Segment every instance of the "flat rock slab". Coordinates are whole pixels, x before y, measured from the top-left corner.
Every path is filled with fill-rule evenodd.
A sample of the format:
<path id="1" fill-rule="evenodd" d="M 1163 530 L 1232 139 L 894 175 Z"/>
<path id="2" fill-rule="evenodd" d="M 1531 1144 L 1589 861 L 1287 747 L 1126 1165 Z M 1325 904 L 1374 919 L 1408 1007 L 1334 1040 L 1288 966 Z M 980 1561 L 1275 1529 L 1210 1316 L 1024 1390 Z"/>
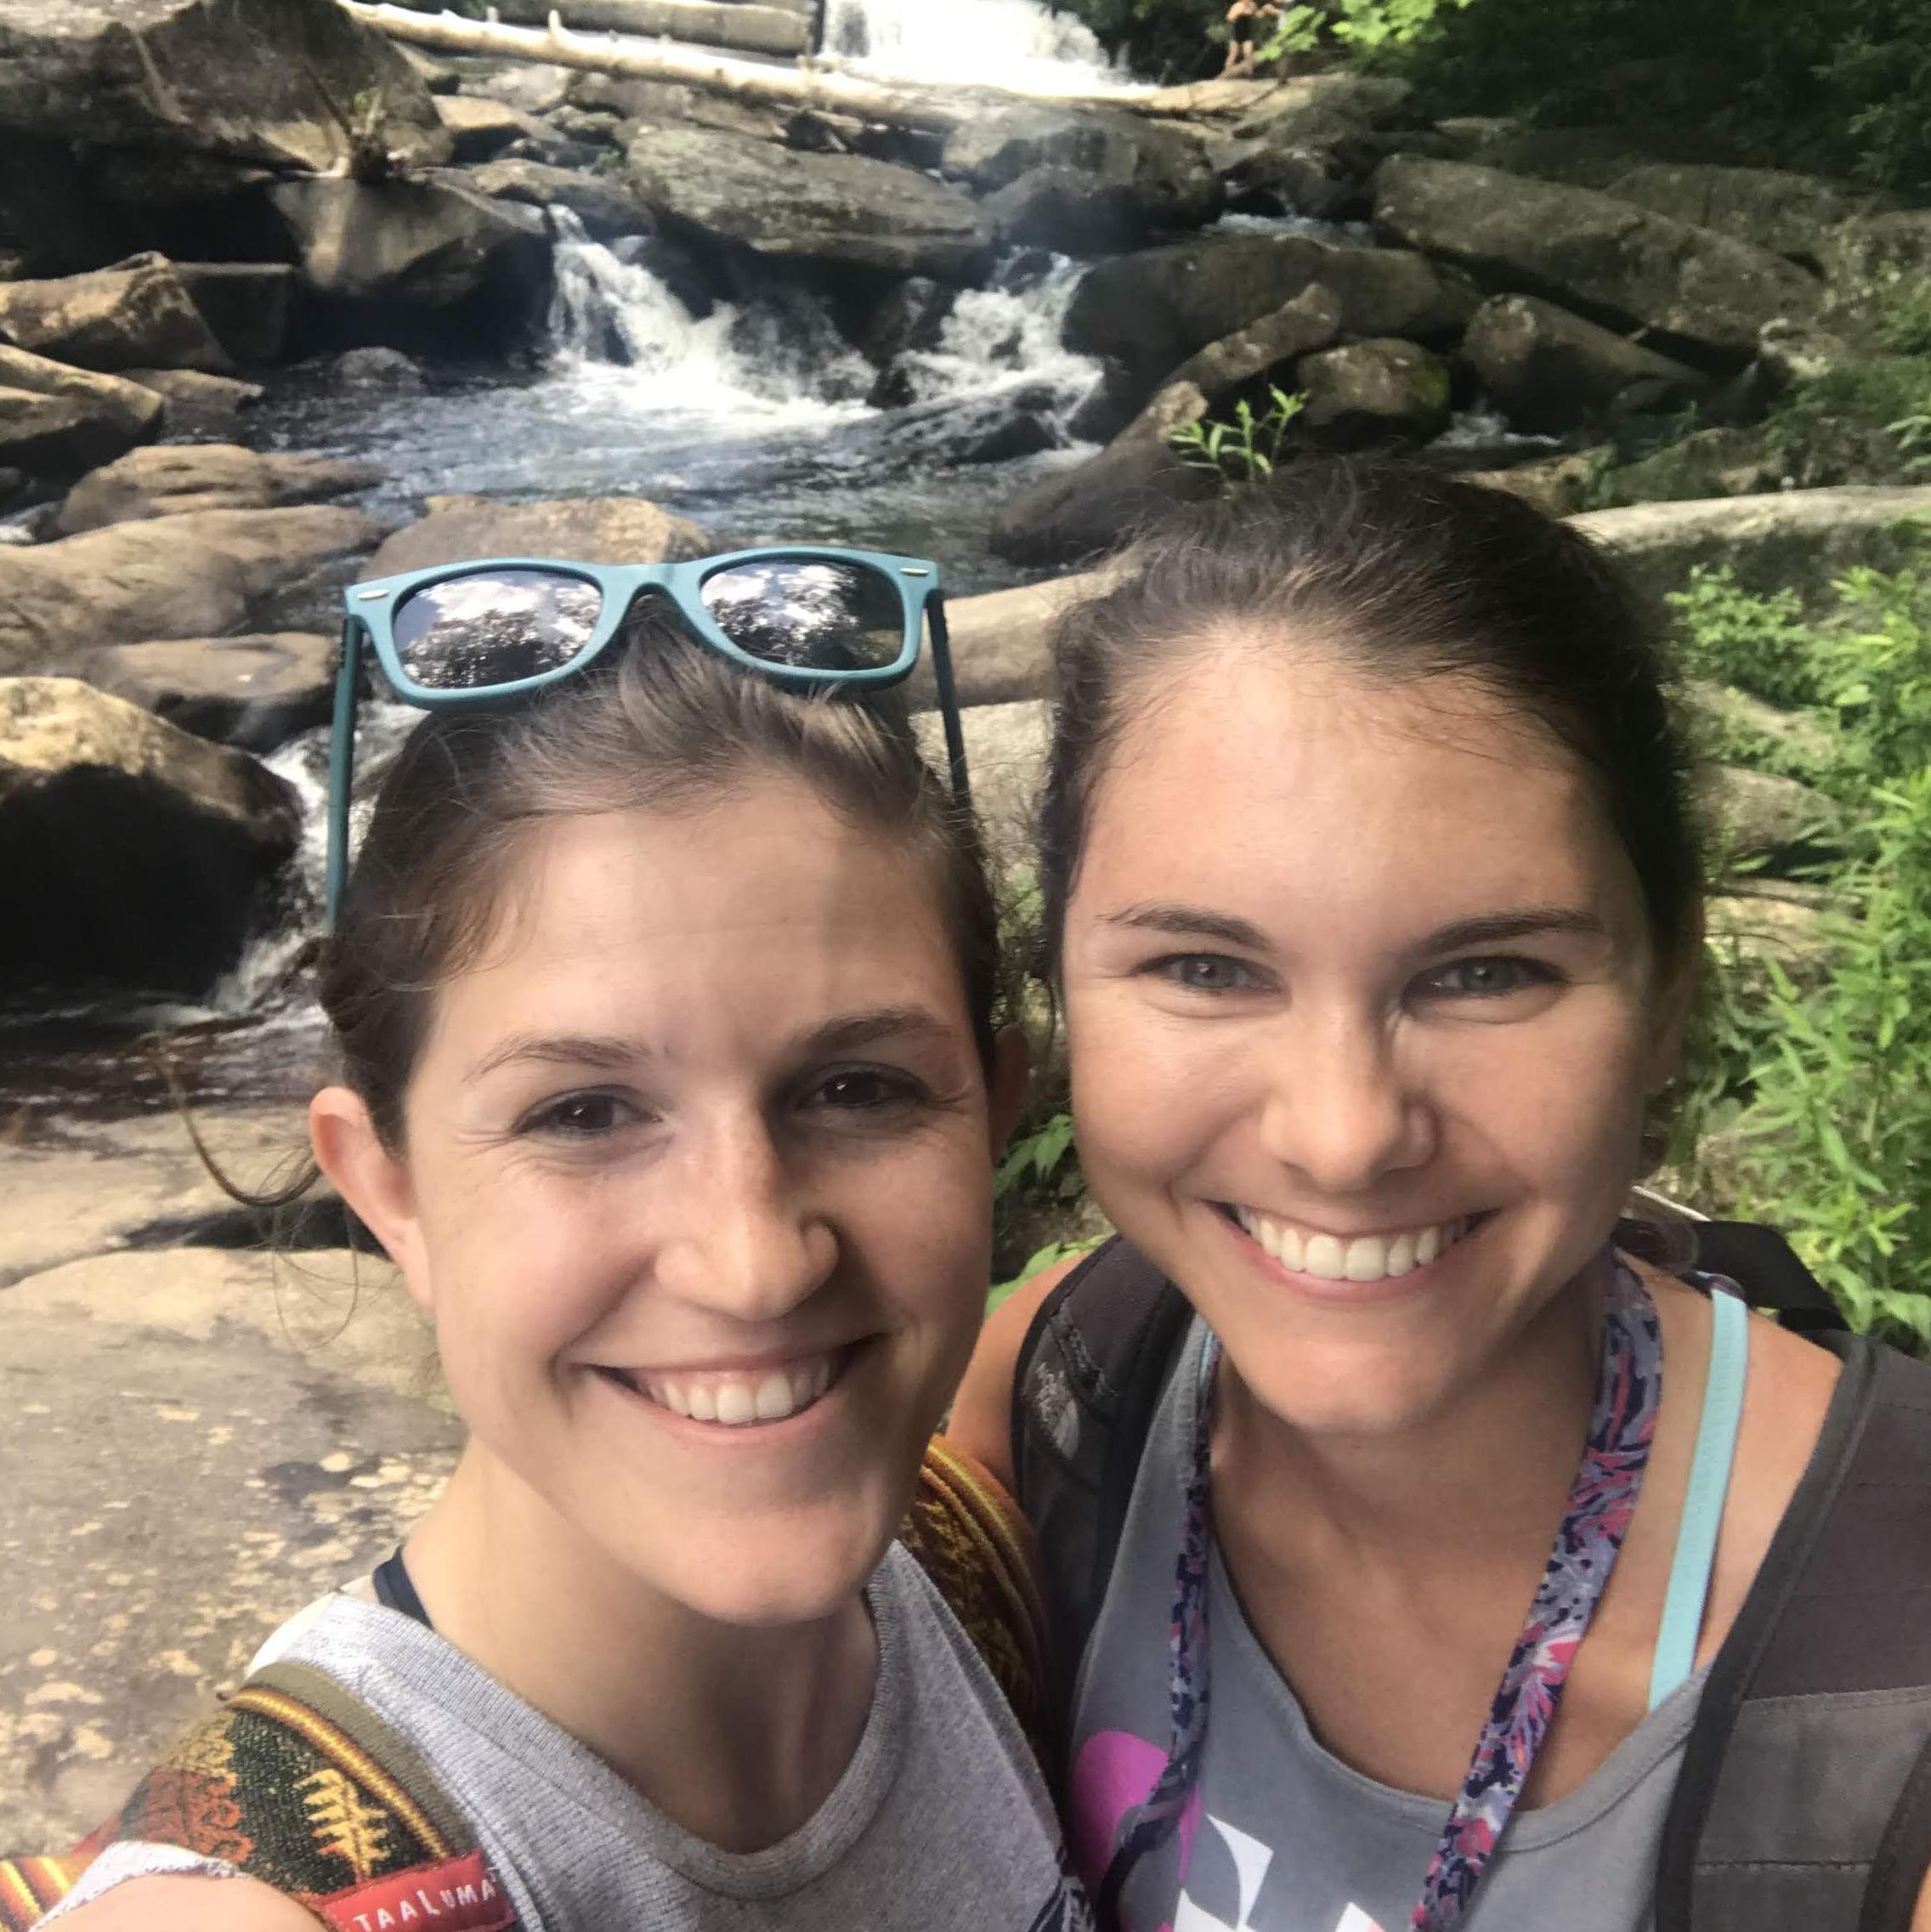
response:
<path id="1" fill-rule="evenodd" d="M 64 1847 L 110 1814 L 170 1738 L 237 1680 L 263 1638 L 302 1604 L 379 1561 L 433 1499 L 453 1465 L 461 1427 L 435 1392 L 429 1340 L 408 1297 L 376 1265 L 333 1253 L 296 1257 L 275 1270 L 263 1255 L 184 1249 L 84 1261 L 0 1291 L 7 1346 L 0 1368 L 0 1550 L 9 1580 L 0 1630 L 0 1843 Z"/>

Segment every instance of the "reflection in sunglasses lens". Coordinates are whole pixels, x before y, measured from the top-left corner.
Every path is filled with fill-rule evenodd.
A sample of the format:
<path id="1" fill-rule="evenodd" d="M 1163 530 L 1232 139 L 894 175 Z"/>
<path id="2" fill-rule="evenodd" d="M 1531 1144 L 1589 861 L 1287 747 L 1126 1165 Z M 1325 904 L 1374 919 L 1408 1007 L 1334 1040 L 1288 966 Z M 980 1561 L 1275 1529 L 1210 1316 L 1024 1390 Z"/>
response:
<path id="1" fill-rule="evenodd" d="M 583 652 L 597 626 L 603 596 L 597 585 L 563 573 L 530 569 L 504 569 L 445 580 L 408 594 L 393 614 L 393 634 L 404 670 L 415 684 L 427 688 L 475 689 L 518 682 L 564 666 Z"/>
<path id="2" fill-rule="evenodd" d="M 766 662 L 824 671 L 873 670 L 897 662 L 905 637 L 903 610 L 898 584 L 881 570 L 863 564 L 824 560 L 780 560 L 742 564 L 714 574 L 704 581 L 699 594 L 715 621 L 737 648 Z"/>

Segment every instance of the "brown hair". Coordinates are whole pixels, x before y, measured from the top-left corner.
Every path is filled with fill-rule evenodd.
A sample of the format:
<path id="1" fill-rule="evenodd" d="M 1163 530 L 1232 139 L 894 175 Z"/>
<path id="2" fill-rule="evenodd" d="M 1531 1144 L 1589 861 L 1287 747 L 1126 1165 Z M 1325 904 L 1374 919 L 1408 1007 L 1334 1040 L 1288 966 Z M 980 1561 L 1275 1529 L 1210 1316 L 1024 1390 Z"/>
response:
<path id="1" fill-rule="evenodd" d="M 487 939 L 519 833 L 546 819 L 636 808 L 678 809 L 722 795 L 750 774 L 794 774 L 849 819 L 927 858 L 952 935 L 981 1060 L 990 1066 L 999 964 L 996 915 L 975 827 L 920 756 L 903 700 L 895 691 L 855 700 L 837 694 L 797 695 L 725 664 L 647 606 L 631 617 L 610 665 L 556 685 L 512 711 L 430 714 L 413 732 L 383 780 L 321 967 L 320 996 L 341 1055 L 343 1079 L 363 1098 L 385 1143 L 399 1145 L 405 1095 L 428 1030 L 434 989 Z"/>
<path id="2" fill-rule="evenodd" d="M 1613 825 L 1638 875 L 1658 958 L 1679 964 L 1696 932 L 1702 894 L 1701 848 L 1688 793 L 1688 751 L 1671 715 L 1657 627 L 1622 575 L 1583 536 L 1511 495 L 1408 466 L 1310 456 L 1233 497 L 1180 511 L 1126 551 L 1106 592 L 1067 611 L 1055 637 L 1056 711 L 1039 831 L 1045 969 L 1056 973 L 1067 904 L 1079 867 L 1096 790 L 1129 724 L 1230 630 L 1256 639 L 1290 630 L 1362 676 L 1391 683 L 1461 674 L 1545 727 L 1594 773 Z"/>

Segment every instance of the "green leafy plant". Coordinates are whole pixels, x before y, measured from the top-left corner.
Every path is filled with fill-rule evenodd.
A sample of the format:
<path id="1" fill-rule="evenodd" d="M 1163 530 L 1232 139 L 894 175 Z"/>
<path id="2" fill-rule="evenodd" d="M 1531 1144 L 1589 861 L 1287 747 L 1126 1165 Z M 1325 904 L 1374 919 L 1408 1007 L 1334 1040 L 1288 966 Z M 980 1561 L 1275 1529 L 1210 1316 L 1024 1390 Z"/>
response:
<path id="1" fill-rule="evenodd" d="M 1735 686 L 1770 704 L 1790 707 L 1816 704 L 1822 697 L 1813 659 L 1815 637 L 1797 592 L 1787 589 L 1765 595 L 1749 592 L 1739 585 L 1730 565 L 1695 568 L 1685 590 L 1668 594 L 1666 600 L 1676 615 L 1681 667 L 1689 675 Z"/>
<path id="2" fill-rule="evenodd" d="M 1251 404 L 1244 398 L 1237 402 L 1231 418 L 1209 418 L 1186 425 L 1169 437 L 1169 444 L 1187 466 L 1212 473 L 1229 494 L 1271 475 L 1280 461 L 1292 423 L 1305 407 L 1305 396 L 1270 385 L 1266 411 L 1257 416 Z"/>
<path id="3" fill-rule="evenodd" d="M 1079 1185 L 1077 1162 L 1068 1162 L 1074 1151 L 1073 1126 L 1070 1114 L 1059 1112 L 1012 1140 L 994 1175 L 994 1199 L 1003 1198 L 1017 1188 L 1025 1188 L 1036 1193 L 1049 1188 L 1062 1193 L 1067 1184 Z"/>
<path id="4" fill-rule="evenodd" d="M 1049 1267 L 1054 1266 L 1071 1256 L 1090 1251 L 1103 1237 L 1096 1236 L 1088 1239 L 1049 1243 L 1031 1255 L 1014 1277 L 994 1284 L 988 1294 L 985 1310 L 989 1315 L 1017 1289 Z"/>
<path id="5" fill-rule="evenodd" d="M 1286 7 L 1270 37 L 1256 48 L 1256 62 L 1261 65 L 1289 54 L 1312 52 L 1330 40 L 1365 56 L 1385 48 L 1407 45 L 1422 37 L 1447 10 L 1466 8 L 1473 0 L 1325 0 L 1320 4 L 1295 3 Z"/>

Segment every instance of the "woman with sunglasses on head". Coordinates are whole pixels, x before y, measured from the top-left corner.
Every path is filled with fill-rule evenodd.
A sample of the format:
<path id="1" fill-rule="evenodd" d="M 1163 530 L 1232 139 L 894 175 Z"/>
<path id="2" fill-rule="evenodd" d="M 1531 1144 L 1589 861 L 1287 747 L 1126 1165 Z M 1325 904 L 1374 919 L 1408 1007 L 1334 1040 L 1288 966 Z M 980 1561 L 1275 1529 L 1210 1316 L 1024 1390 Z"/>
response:
<path id="1" fill-rule="evenodd" d="M 1023 1057 L 994 1027 L 995 920 L 969 813 L 922 762 L 890 683 L 910 669 L 937 578 L 916 560 L 788 552 L 634 572 L 539 563 L 462 566 L 351 589 L 341 730 L 353 728 L 354 658 L 370 643 L 399 694 L 434 706 L 387 776 L 327 943 L 321 989 L 341 1065 L 309 1112 L 315 1157 L 427 1311 L 468 1441 L 445 1493 L 377 1575 L 321 1600 L 270 1639 L 248 1687 L 148 1780 L 54 1918 L 79 1932 L 424 1929 L 456 1932 L 884 1925 L 1074 1932 L 1088 1922 L 1028 1747 L 972 1642 L 895 1533 L 978 1328 L 989 1263 L 989 1166 L 1014 1112 Z M 346 741 L 332 821 L 346 825 Z M 631 598 L 648 582 L 682 616 Z"/>
<path id="2" fill-rule="evenodd" d="M 1183 514 L 1063 624 L 1039 869 L 1085 1175 L 1119 1236 L 1015 1299 L 989 1323 L 954 1417 L 954 1433 L 1005 1474 L 1039 1532 L 1069 1707 L 1067 1835 L 1103 1925 L 1276 1932 L 1923 1932 L 1931 1779 L 1931 1368 L 1855 1340 L 1821 1347 L 1747 1311 L 1775 1298 L 1768 1272 L 1680 1279 L 1639 1257 L 1661 1251 L 1622 1218 L 1691 1006 L 1702 926 L 1698 850 L 1656 648 L 1627 589 L 1581 537 L 1508 496 L 1417 471 L 1311 459 L 1232 501 Z"/>

